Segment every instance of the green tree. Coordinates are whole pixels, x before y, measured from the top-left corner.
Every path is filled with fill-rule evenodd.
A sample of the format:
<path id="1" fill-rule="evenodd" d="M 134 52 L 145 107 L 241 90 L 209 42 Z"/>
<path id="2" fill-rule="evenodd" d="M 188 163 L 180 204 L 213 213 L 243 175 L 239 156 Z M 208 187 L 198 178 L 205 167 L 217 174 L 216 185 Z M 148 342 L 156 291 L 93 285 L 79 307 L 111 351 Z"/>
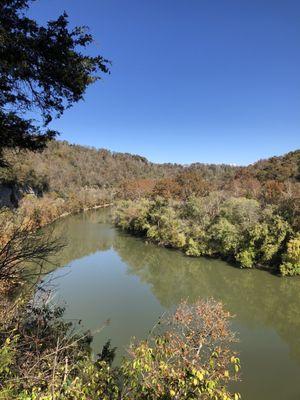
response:
<path id="1" fill-rule="evenodd" d="M 300 234 L 298 233 L 291 239 L 289 241 L 287 245 L 287 250 L 285 254 L 283 256 L 283 262 L 280 267 L 280 271 L 282 275 L 289 275 L 291 276 L 300 274 Z"/>
<path id="2" fill-rule="evenodd" d="M 46 26 L 41 26 L 34 20 L 27 17 L 25 13 L 29 6 L 30 0 L 1 0 L 0 5 L 0 145 L 0 164 L 4 165 L 3 154 L 3 148 L 21 148 L 36 150 L 44 148 L 48 140 L 54 138 L 58 133 L 47 128 L 53 117 L 60 117 L 66 108 L 82 99 L 85 91 L 88 86 L 100 78 L 100 74 L 109 72 L 108 66 L 109 62 L 101 56 L 92 57 L 81 53 L 79 48 L 85 48 L 93 41 L 93 37 L 87 32 L 87 28 L 82 26 L 69 29 L 68 15 L 64 13 L 55 20 L 49 21 Z M 32 112 L 40 115 L 42 122 L 39 124 L 26 117 Z"/>

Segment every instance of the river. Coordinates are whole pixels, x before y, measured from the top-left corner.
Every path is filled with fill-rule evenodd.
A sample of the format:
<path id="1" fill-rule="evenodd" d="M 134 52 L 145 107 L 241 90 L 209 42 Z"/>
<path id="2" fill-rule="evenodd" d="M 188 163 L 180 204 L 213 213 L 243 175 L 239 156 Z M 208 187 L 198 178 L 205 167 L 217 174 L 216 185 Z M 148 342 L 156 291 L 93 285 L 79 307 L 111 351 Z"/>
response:
<path id="1" fill-rule="evenodd" d="M 245 400 L 299 400 L 300 396 L 300 278 L 285 279 L 274 276 L 267 272 L 256 270 L 240 270 L 221 261 L 202 258 L 188 258 L 178 251 L 161 248 L 151 244 L 146 244 L 143 240 L 121 232 L 112 225 L 108 208 L 66 217 L 54 224 L 56 232 L 66 238 L 67 245 L 56 258 L 57 269 L 49 274 L 47 278 L 54 285 L 55 301 L 66 306 L 65 319 L 70 320 L 82 320 L 81 326 L 94 332 L 93 351 L 98 353 L 106 340 L 111 338 L 111 345 L 117 347 L 117 362 L 126 352 L 126 347 L 133 336 L 140 338 L 145 337 L 161 314 L 186 298 L 192 301 L 198 298 L 213 297 L 223 302 L 228 310 L 235 315 L 232 328 L 238 333 L 239 341 L 236 347 L 240 356 L 242 367 L 241 381 L 235 387 Z"/>

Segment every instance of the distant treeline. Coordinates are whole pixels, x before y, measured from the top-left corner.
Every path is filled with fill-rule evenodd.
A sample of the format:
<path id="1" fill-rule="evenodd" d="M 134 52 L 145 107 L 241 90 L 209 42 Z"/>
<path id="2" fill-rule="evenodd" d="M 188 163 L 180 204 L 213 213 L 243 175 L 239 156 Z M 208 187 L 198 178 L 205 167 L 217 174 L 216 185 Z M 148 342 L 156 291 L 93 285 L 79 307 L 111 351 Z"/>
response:
<path id="1" fill-rule="evenodd" d="M 140 156 L 76 145 L 72 145 L 65 141 L 52 141 L 44 151 L 38 153 L 30 152 L 6 152 L 5 156 L 11 168 L 0 168 L 0 184 L 15 184 L 21 186 L 30 186 L 38 193 L 52 192 L 61 197 L 66 197 L 67 193 L 76 192 L 82 189 L 112 189 L 118 197 L 133 198 L 147 196 L 151 194 L 182 198 L 187 197 L 191 194 L 198 195 L 206 195 L 209 191 L 222 190 L 228 191 L 235 196 L 243 196 L 262 199 L 267 202 L 277 202 L 284 192 L 295 198 L 299 198 L 300 162 L 300 149 L 280 157 L 275 157 L 259 161 L 247 167 L 239 167 L 223 164 L 211 164 L 195 163 L 188 166 L 168 163 L 162 164 L 155 164 Z"/>
<path id="2" fill-rule="evenodd" d="M 16 183 L 20 185 L 30 185 L 39 190 L 50 190 L 62 195 L 69 191 L 74 191 L 83 188 L 116 188 L 120 183 L 140 179 L 155 179 L 171 177 L 186 169 L 183 165 L 169 163 L 156 164 L 149 161 L 144 157 L 127 153 L 112 152 L 108 150 L 69 144 L 65 141 L 51 141 L 45 150 L 38 153 L 26 151 L 16 153 L 6 151 L 5 156 L 10 168 L 4 168 L 0 170 L 0 182 Z M 191 169 L 197 171 L 205 178 L 222 180 L 232 177 L 236 168 L 228 165 L 201 164 L 192 164 Z"/>

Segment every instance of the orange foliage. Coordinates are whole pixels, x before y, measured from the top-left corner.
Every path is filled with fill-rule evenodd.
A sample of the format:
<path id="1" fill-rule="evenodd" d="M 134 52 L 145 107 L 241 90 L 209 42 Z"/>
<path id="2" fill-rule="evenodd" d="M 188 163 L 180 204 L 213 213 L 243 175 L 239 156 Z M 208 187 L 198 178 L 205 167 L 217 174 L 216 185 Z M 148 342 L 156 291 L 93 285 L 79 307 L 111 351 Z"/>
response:
<path id="1" fill-rule="evenodd" d="M 284 183 L 274 180 L 268 180 L 264 185 L 262 194 L 265 201 L 273 203 L 277 203 L 283 196 L 285 189 L 285 187 Z"/>
<path id="2" fill-rule="evenodd" d="M 198 196 L 200 197 L 208 195 L 213 188 L 211 183 L 204 179 L 202 177 L 198 172 L 191 170 L 185 170 L 177 175 L 176 181 L 180 188 L 181 196 L 184 200 L 192 195 Z"/>
<path id="3" fill-rule="evenodd" d="M 165 178 L 157 181 L 153 189 L 152 193 L 153 197 L 159 196 L 167 199 L 174 198 L 178 198 L 180 195 L 181 189 L 179 185 L 174 179 L 170 178 Z"/>
<path id="4" fill-rule="evenodd" d="M 156 182 L 154 179 L 138 179 L 134 180 L 124 181 L 120 184 L 117 194 L 118 197 L 126 199 L 134 199 L 138 198 L 147 197 L 151 194 Z"/>

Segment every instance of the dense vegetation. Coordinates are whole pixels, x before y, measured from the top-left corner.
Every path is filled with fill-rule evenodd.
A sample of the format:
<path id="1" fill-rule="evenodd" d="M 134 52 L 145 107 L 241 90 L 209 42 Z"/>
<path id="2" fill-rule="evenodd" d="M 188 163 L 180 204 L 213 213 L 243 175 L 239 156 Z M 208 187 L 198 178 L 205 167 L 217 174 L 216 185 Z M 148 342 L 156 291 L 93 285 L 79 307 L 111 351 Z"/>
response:
<path id="1" fill-rule="evenodd" d="M 284 156 L 261 161 L 247 167 L 234 167 L 223 165 L 194 164 L 186 167 L 174 164 L 154 164 L 139 156 L 94 149 L 53 140 L 42 153 L 5 151 L 10 168 L 1 168 L 0 177 L 3 186 L 24 188 L 19 198 L 17 213 L 30 220 L 37 227 L 49 223 L 63 214 L 123 200 L 117 207 L 117 223 L 120 227 L 145 236 L 161 245 L 183 249 L 187 255 L 221 257 L 244 267 L 260 266 L 285 275 L 295 275 L 300 273 L 299 249 L 300 207 L 300 151 L 292 152 Z M 29 187 L 32 193 L 26 195 Z"/>
<path id="2" fill-rule="evenodd" d="M 158 198 L 154 200 L 144 199 L 137 201 L 127 200 L 118 204 L 115 212 L 117 225 L 124 229 L 143 235 L 148 239 L 164 246 L 181 249 L 189 256 L 208 256 L 221 257 L 229 261 L 233 261 L 243 268 L 249 268 L 259 266 L 270 269 L 283 275 L 295 275 L 300 273 L 300 236 L 284 218 L 271 206 L 261 206 L 257 200 L 240 197 L 236 198 L 230 197 L 225 199 L 219 192 L 213 192 L 209 195 L 201 198 L 191 197 L 184 202 Z"/>
<path id="3" fill-rule="evenodd" d="M 291 213 L 290 218 L 299 219 L 299 207 L 300 151 L 291 152 L 284 156 L 271 158 L 267 160 L 260 161 L 247 167 L 235 167 L 227 165 L 202 164 L 198 163 L 185 166 L 174 164 L 155 164 L 140 156 L 113 152 L 103 149 L 97 149 L 76 145 L 72 145 L 66 142 L 52 141 L 43 152 L 21 152 L 5 151 L 5 157 L 11 168 L 0 168 L 0 185 L 7 185 L 16 186 L 26 192 L 29 188 L 39 196 L 48 192 L 57 197 L 66 198 L 72 195 L 76 196 L 82 190 L 99 190 L 117 198 L 134 199 L 144 197 L 162 196 L 166 198 L 185 199 L 191 195 L 204 196 L 213 191 L 220 191 L 228 193 L 235 197 L 242 197 L 253 198 L 264 204 L 276 204 L 286 208 L 286 213 Z"/>
<path id="4" fill-rule="evenodd" d="M 5 154 L 11 168 L 2 169 L 0 176 L 1 183 L 16 183 L 21 186 L 28 185 L 37 190 L 54 192 L 58 195 L 63 196 L 71 192 L 77 192 L 84 188 L 105 189 L 112 188 L 116 188 L 120 182 L 136 179 L 148 178 L 156 178 L 168 176 L 183 167 L 170 164 L 153 164 L 143 157 L 124 153 L 116 153 L 103 149 L 98 149 L 76 145 L 72 145 L 67 142 L 57 141 L 51 141 L 43 152 L 36 153 L 30 152 L 13 153 L 7 151 Z"/>
<path id="5" fill-rule="evenodd" d="M 220 257 L 233 262 L 244 268 L 250 268 L 256 266 L 266 268 L 283 275 L 300 275 L 300 222 L 299 215 L 300 207 L 299 188 L 300 152 L 296 151 L 281 157 L 275 157 L 234 171 L 224 177 L 216 177 L 210 181 L 193 166 L 180 172 L 174 177 L 170 179 L 157 180 L 148 192 L 144 191 L 142 196 L 137 193 L 122 192 L 126 200 L 118 203 L 115 214 L 116 224 L 123 229 L 139 234 L 161 245 L 181 249 L 189 256 L 207 256 Z"/>
<path id="6" fill-rule="evenodd" d="M 230 315 L 223 309 L 222 304 L 212 301 L 198 301 L 195 305 L 181 304 L 174 313 L 169 315 L 159 322 L 162 329 L 155 329 L 147 340 L 131 343 L 128 354 L 119 367 L 111 367 L 115 352 L 107 343 L 95 360 L 91 357 L 90 346 L 91 336 L 72 329 L 72 324 L 64 322 L 61 318 L 63 310 L 41 300 L 39 305 L 32 302 L 19 302 L 11 307 L 2 300 L 0 336 L 0 399 L 46 400 L 63 399 L 67 400 L 98 399 L 116 400 L 127 399 L 189 399 L 239 400 L 240 394 L 228 392 L 227 386 L 230 381 L 237 379 L 239 368 L 239 360 L 232 349 L 232 344 L 236 341 L 229 324 Z"/>
<path id="7" fill-rule="evenodd" d="M 103 149 L 99 150 L 77 145 L 72 145 L 66 142 L 53 141 L 41 152 L 19 151 L 4 150 L 3 154 L 9 167 L 0 168 L 0 190 L 9 190 L 9 195 L 0 199 L 0 204 L 12 207 L 19 207 L 19 212 L 33 219 L 37 226 L 41 226 L 52 221 L 62 215 L 110 203 L 119 198 L 138 198 L 148 194 L 154 189 L 159 192 L 174 193 L 180 187 L 181 183 L 174 183 L 174 177 L 185 180 L 186 168 L 180 165 L 172 164 L 155 164 L 140 156 L 113 152 Z M 213 165 L 197 164 L 191 167 L 193 171 L 191 177 L 196 185 L 203 180 L 202 175 L 211 181 L 226 179 L 233 175 L 235 168 L 224 165 L 219 166 Z"/>
<path id="8" fill-rule="evenodd" d="M 62 197 L 70 193 L 75 193 L 84 188 L 103 189 L 113 189 L 121 195 L 135 197 L 144 192 L 148 192 L 156 183 L 158 179 L 164 179 L 161 183 L 167 190 L 171 190 L 170 185 L 174 193 L 180 183 L 174 184 L 172 179 L 181 172 L 188 170 L 193 172 L 191 177 L 198 182 L 200 178 L 211 182 L 225 182 L 234 175 L 236 168 L 227 165 L 193 164 L 189 168 L 176 164 L 155 164 L 140 156 L 123 153 L 112 152 L 104 149 L 98 149 L 76 145 L 72 145 L 64 141 L 51 141 L 43 152 L 18 152 L 6 151 L 4 155 L 11 168 L 1 168 L 0 173 L 0 183 L 10 185 L 16 184 L 21 187 L 29 186 L 38 193 L 50 191 Z"/>

